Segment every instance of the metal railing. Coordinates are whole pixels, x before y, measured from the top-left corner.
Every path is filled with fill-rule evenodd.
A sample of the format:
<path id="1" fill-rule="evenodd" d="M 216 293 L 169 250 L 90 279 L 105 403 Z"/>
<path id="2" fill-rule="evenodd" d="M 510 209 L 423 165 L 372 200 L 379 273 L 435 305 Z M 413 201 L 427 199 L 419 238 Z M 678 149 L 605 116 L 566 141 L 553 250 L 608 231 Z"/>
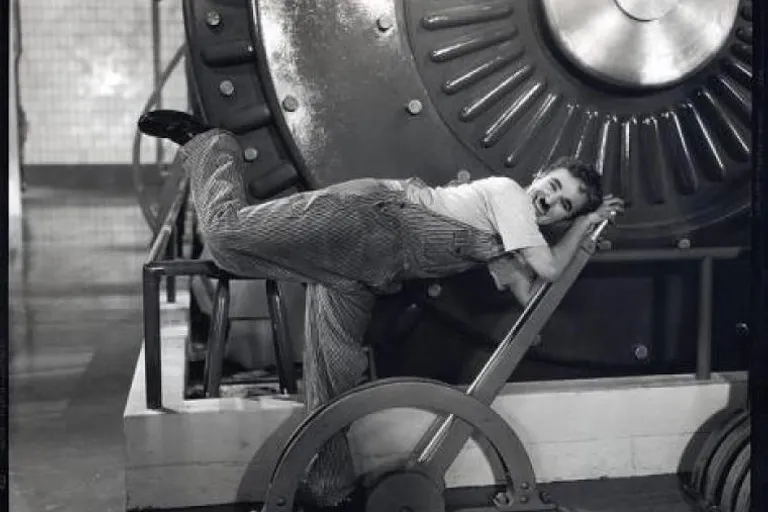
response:
<path id="1" fill-rule="evenodd" d="M 266 280 L 266 288 L 280 392 L 291 394 L 297 393 L 297 380 L 294 373 L 292 344 L 289 336 L 284 305 L 278 284 L 265 276 L 238 276 L 222 270 L 213 261 L 194 259 L 175 259 L 184 252 L 171 250 L 177 245 L 183 232 L 185 208 L 189 192 L 189 182 L 187 176 L 181 176 L 176 185 L 176 193 L 166 211 L 143 268 L 144 349 L 146 404 L 148 409 L 162 409 L 162 365 L 161 312 L 160 295 L 162 278 L 168 280 L 168 302 L 175 302 L 175 278 L 184 276 L 216 279 L 210 330 L 208 335 L 204 374 L 204 393 L 206 397 L 218 397 L 222 372 L 222 361 L 229 325 L 229 286 L 231 280 Z"/>

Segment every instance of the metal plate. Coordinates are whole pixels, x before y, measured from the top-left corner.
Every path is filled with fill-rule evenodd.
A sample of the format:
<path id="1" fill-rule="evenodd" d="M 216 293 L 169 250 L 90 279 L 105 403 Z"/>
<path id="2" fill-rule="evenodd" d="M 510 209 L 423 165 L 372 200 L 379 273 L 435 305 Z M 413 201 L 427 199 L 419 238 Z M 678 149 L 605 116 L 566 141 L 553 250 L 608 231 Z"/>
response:
<path id="1" fill-rule="evenodd" d="M 490 174 L 490 169 L 459 145 L 430 102 L 416 69 L 394 1 L 348 0 L 341 2 L 322 2 L 315 0 L 257 0 L 257 23 L 268 82 L 280 107 L 285 128 L 284 137 L 294 145 L 301 158 L 303 176 L 312 188 L 360 177 L 379 177 L 402 178 L 418 176 L 433 184 L 445 184 L 456 176 L 461 168 L 473 169 L 476 178 Z M 284 109 L 286 100 L 295 102 L 295 109 Z"/>
<path id="2" fill-rule="evenodd" d="M 260 184 L 268 181 L 279 174 L 290 187 L 300 178 L 294 167 L 295 155 L 290 154 L 291 146 L 282 141 L 277 124 L 279 120 L 273 113 L 269 103 L 269 90 L 265 88 L 257 63 L 258 46 L 253 40 L 249 3 L 245 0 L 184 0 L 184 20 L 189 50 L 188 59 L 191 100 L 193 107 L 209 125 L 228 129 L 234 133 L 242 147 L 246 165 L 244 178 L 249 190 L 250 200 L 254 203 L 262 194 Z M 281 191 L 278 183 L 274 192 Z"/>
<path id="3" fill-rule="evenodd" d="M 570 0 L 543 0 L 545 20 L 562 53 L 579 68 L 596 78 L 618 85 L 636 88 L 662 87 L 672 85 L 684 80 L 712 59 L 721 49 L 730 34 L 737 12 L 739 0 L 581 0 L 577 3 Z"/>
<path id="4" fill-rule="evenodd" d="M 433 103 L 458 139 L 496 172 L 527 183 L 532 173 L 558 156 L 573 155 L 594 163 L 603 172 L 608 190 L 629 200 L 633 207 L 619 220 L 618 243 L 632 241 L 663 244 L 740 215 L 749 207 L 751 50 L 746 40 L 751 40 L 751 13 L 741 12 L 724 46 L 708 64 L 676 86 L 638 92 L 600 82 L 578 70 L 565 58 L 547 27 L 540 1 L 425 0 L 405 3 L 404 12 L 414 56 Z"/>
<path id="5" fill-rule="evenodd" d="M 749 176 L 751 96 L 751 3 L 741 0 L 739 14 L 723 48 L 713 59 L 678 85 L 640 94 L 594 80 L 569 63 L 548 30 L 540 3 L 529 0 L 351 0 L 341 3 L 312 0 L 229 0 L 187 2 L 185 15 L 197 92 L 211 123 L 235 128 L 244 146 L 258 150 L 259 158 L 246 172 L 249 184 L 283 164 L 300 174 L 298 186 L 319 187 L 362 176 L 399 178 L 419 176 L 432 184 L 446 184 L 466 169 L 474 179 L 494 174 L 508 174 L 524 184 L 542 164 L 569 153 L 596 163 L 604 172 L 608 189 L 634 203 L 615 236 L 617 246 L 671 245 L 686 236 L 697 246 L 736 242 L 730 219 L 739 219 L 749 206 Z M 221 21 L 213 27 L 209 21 L 209 13 L 218 12 Z"/>

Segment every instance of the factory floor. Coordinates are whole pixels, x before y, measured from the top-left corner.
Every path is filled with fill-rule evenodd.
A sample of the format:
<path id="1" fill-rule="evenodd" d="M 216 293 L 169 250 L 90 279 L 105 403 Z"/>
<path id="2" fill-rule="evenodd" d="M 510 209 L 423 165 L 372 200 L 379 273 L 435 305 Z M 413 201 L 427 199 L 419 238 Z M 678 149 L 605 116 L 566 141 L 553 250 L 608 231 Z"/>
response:
<path id="1" fill-rule="evenodd" d="M 29 185 L 23 199 L 24 241 L 22 251 L 13 255 L 10 270 L 10 448 L 10 509 L 14 512 L 121 512 L 125 509 L 122 415 L 141 341 L 141 308 L 140 267 L 148 249 L 150 233 L 142 218 L 135 198 L 130 194 Z"/>
<path id="2" fill-rule="evenodd" d="M 150 235 L 132 193 L 30 186 L 24 195 L 24 250 L 11 256 L 10 421 L 10 499 L 12 512 L 123 512 L 125 508 L 122 414 L 140 346 L 142 318 L 139 276 L 141 264 L 147 252 Z M 564 483 L 547 486 L 554 498 L 575 510 L 594 512 L 688 512 L 694 509 L 684 500 L 674 477 L 663 477 L 583 483 Z M 195 509 L 203 512 L 252 510 L 247 506 Z"/>

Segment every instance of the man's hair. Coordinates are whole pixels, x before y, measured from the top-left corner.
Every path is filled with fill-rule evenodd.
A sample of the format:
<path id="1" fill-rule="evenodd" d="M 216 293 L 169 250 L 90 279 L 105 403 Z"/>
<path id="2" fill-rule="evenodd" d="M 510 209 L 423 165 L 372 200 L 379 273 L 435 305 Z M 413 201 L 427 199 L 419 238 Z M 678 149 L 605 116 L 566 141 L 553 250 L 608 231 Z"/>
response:
<path id="1" fill-rule="evenodd" d="M 595 211 L 603 204 L 603 194 L 602 177 L 597 171 L 594 166 L 572 157 L 561 157 L 540 171 L 537 176 L 543 176 L 551 172 L 556 169 L 563 168 L 567 169 L 573 177 L 581 181 L 584 185 L 586 190 L 587 200 L 585 204 L 579 211 L 574 213 L 573 217 L 587 214 Z"/>

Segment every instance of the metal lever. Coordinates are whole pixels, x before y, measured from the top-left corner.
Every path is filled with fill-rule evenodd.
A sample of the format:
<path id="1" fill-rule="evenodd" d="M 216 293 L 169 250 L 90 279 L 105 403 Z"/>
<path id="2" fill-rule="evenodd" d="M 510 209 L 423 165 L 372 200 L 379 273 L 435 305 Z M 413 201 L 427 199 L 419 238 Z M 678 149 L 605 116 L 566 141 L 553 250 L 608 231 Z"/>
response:
<path id="1" fill-rule="evenodd" d="M 593 242 L 597 242 L 601 235 L 603 231 L 607 228 L 608 224 L 614 221 L 617 214 L 614 210 L 611 214 L 611 218 L 603 221 L 594 229 L 589 238 Z"/>
<path id="2" fill-rule="evenodd" d="M 503 387 L 547 321 L 551 316 L 596 249 L 596 242 L 611 220 L 605 220 L 583 239 L 581 245 L 574 258 L 558 281 L 544 284 L 529 302 L 523 312 L 468 389 L 467 393 L 482 402 L 489 405 Z M 418 444 L 410 462 L 426 465 L 433 475 L 444 475 L 448 468 L 453 462 L 472 433 L 472 428 L 451 415 L 436 420 Z"/>

